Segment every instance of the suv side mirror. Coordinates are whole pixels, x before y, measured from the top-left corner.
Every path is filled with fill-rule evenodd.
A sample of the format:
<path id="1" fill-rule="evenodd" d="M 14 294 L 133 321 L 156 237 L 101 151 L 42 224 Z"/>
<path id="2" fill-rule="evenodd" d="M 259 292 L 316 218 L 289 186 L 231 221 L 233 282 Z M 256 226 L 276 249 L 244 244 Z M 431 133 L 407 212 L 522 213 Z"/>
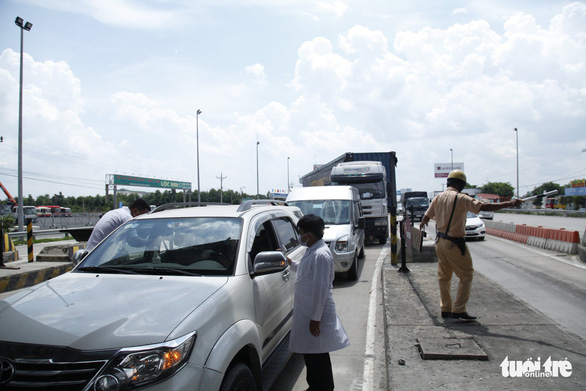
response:
<path id="1" fill-rule="evenodd" d="M 254 275 L 261 275 L 273 273 L 282 271 L 286 269 L 288 265 L 288 263 L 286 255 L 279 251 L 265 251 L 258 254 L 255 258 L 253 262 Z"/>
<path id="2" fill-rule="evenodd" d="M 86 256 L 89 252 L 89 251 L 84 249 L 80 249 L 74 253 L 72 257 L 72 261 L 74 266 L 80 263 Z"/>

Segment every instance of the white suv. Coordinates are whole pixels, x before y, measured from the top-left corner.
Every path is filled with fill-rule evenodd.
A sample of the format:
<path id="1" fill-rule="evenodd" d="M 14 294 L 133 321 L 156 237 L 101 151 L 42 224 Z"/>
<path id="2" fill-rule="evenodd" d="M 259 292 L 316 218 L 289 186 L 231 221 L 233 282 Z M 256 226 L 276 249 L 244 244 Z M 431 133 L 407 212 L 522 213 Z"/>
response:
<path id="1" fill-rule="evenodd" d="M 305 247 L 300 245 L 295 225 L 301 214 L 299 208 L 249 200 L 240 206 L 216 205 L 168 209 L 160 207 L 154 212 L 140 216 L 122 225 L 89 253 L 77 252 L 76 258 L 84 258 L 71 272 L 19 292 L 0 302 L 0 389 L 7 390 L 25 389 L 66 391 L 147 390 L 168 391 L 263 390 L 272 383 L 290 356 L 287 344 L 292 319 L 294 279 L 283 252 L 296 261 L 304 255 Z"/>

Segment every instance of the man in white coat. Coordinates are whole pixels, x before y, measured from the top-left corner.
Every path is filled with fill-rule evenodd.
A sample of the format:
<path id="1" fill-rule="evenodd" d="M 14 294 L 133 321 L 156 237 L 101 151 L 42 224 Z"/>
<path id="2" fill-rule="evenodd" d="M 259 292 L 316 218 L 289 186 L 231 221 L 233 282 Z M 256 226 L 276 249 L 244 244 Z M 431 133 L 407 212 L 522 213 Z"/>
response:
<path id="1" fill-rule="evenodd" d="M 333 258 L 329 248 L 322 239 L 325 227 L 324 222 L 319 216 L 310 214 L 302 217 L 298 222 L 297 227 L 302 244 L 309 247 L 300 262 L 291 262 L 291 269 L 297 272 L 294 303 L 293 320 L 290 342 L 290 350 L 295 353 L 303 354 L 306 366 L 306 378 L 309 386 L 308 391 L 329 391 L 334 390 L 334 382 L 329 352 L 338 350 L 347 347 L 350 343 L 345 331 L 336 313 L 332 290 L 335 273 Z"/>

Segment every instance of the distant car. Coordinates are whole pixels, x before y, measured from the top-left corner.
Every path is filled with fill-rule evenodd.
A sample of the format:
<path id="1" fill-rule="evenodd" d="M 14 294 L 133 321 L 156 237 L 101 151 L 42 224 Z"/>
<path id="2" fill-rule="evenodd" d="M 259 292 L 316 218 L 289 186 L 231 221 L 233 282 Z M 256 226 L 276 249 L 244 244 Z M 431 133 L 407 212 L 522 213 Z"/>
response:
<path id="1" fill-rule="evenodd" d="M 480 240 L 484 240 L 486 235 L 486 231 L 484 222 L 475 214 L 471 212 L 467 213 L 465 232 L 466 230 L 466 239 L 471 239 L 475 238 Z"/>
<path id="2" fill-rule="evenodd" d="M 482 219 L 493 220 L 494 216 L 494 212 L 492 211 L 481 211 L 478 213 L 478 217 L 479 217 Z"/>
<path id="3" fill-rule="evenodd" d="M 66 207 L 62 207 L 60 208 L 61 212 L 61 217 L 71 217 L 72 215 L 71 209 Z"/>
<path id="4" fill-rule="evenodd" d="M 397 213 L 398 215 L 402 215 L 404 213 L 404 209 L 402 203 L 398 203 L 397 206 Z"/>

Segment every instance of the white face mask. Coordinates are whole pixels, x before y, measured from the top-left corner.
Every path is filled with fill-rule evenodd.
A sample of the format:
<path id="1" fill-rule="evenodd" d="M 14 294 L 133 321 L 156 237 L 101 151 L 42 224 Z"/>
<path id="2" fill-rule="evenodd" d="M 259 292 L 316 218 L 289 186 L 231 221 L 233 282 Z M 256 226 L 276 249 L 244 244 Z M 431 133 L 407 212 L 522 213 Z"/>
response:
<path id="1" fill-rule="evenodd" d="M 303 234 L 300 238 L 300 244 L 304 246 L 307 246 L 307 243 L 309 239 L 305 240 L 302 239 L 304 236 L 310 234 L 307 232 Z"/>

